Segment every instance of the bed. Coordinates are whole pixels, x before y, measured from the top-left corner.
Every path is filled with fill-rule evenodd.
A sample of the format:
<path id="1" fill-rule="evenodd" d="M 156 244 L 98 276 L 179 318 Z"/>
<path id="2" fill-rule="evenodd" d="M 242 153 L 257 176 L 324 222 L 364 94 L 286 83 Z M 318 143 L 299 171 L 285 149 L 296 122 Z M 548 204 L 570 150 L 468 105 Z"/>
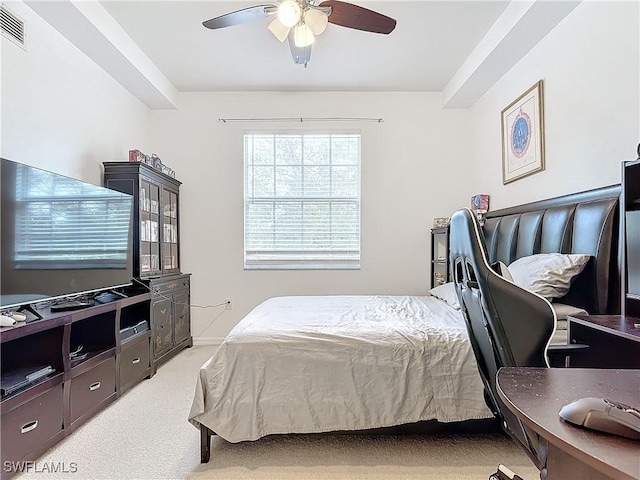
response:
<path id="1" fill-rule="evenodd" d="M 188 420 L 201 431 L 201 462 L 209 461 L 211 435 L 216 434 L 230 442 L 250 441 L 273 434 L 363 430 L 433 420 L 445 423 L 491 418 L 492 414 L 484 400 L 484 391 L 462 315 L 455 307 L 455 301 L 433 296 L 333 296 L 272 297 L 259 305 L 237 324 L 213 355 L 200 370 Z M 509 265 L 522 258 L 554 252 L 589 255 L 588 262 L 572 282 L 569 291 L 553 302 L 595 313 L 616 313 L 620 307 L 617 256 L 619 185 L 487 213 L 484 233 L 490 260 Z"/>

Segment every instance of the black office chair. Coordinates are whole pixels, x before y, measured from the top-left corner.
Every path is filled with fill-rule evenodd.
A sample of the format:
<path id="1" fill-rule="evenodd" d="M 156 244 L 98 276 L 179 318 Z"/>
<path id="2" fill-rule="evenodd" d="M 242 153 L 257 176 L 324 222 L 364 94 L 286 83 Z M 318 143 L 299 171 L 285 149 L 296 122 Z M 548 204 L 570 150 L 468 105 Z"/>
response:
<path id="1" fill-rule="evenodd" d="M 489 263 L 484 237 L 477 219 L 469 209 L 456 211 L 450 221 L 450 258 L 453 277 L 480 373 L 485 386 L 485 398 L 489 407 L 501 421 L 502 427 L 527 453 L 540 472 L 540 479 L 546 479 L 546 446 L 539 436 L 520 422 L 501 402 L 496 389 L 496 374 L 501 367 L 549 367 L 547 352 L 550 339 L 555 329 L 556 317 L 550 304 L 543 298 L 519 287 L 502 277 Z M 489 478 L 501 479 L 507 478 L 500 469 Z"/>

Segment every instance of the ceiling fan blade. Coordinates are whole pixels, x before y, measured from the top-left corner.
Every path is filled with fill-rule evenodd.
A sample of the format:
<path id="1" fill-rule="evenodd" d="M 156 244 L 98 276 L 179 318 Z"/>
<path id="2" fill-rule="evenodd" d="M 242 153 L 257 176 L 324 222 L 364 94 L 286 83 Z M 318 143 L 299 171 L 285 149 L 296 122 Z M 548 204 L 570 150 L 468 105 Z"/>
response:
<path id="1" fill-rule="evenodd" d="M 372 32 L 375 33 L 388 34 L 392 32 L 396 25 L 396 20 L 376 12 L 350 3 L 334 0 L 328 0 L 320 3 L 319 7 L 331 7 L 331 13 L 328 18 L 328 22 L 338 25 L 349 28 Z"/>
<path id="2" fill-rule="evenodd" d="M 217 29 L 249 22 L 267 17 L 277 12 L 277 6 L 273 5 L 258 5 L 219 16 L 203 22 L 203 24 L 206 28 L 213 29 Z"/>
<path id="3" fill-rule="evenodd" d="M 289 47 L 295 64 L 303 64 L 306 69 L 307 64 L 310 60 L 311 54 L 311 50 L 312 44 L 304 47 L 299 47 L 295 45 L 295 38 L 293 30 L 288 34 Z"/>

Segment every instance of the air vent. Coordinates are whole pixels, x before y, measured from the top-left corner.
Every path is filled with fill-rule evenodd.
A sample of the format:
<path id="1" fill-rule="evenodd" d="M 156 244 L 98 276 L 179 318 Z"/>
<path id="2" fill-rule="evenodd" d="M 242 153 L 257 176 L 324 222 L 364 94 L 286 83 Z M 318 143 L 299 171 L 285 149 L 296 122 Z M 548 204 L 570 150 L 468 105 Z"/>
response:
<path id="1" fill-rule="evenodd" d="M 24 22 L 4 6 L 0 6 L 0 10 L 1 30 L 3 35 L 18 46 L 25 48 L 25 35 Z"/>

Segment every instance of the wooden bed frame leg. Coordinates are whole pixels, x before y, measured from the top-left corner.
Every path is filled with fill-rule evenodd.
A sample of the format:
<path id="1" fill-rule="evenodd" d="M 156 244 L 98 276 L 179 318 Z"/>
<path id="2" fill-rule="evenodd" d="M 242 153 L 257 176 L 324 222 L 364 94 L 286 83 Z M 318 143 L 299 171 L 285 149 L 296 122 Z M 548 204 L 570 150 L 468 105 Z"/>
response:
<path id="1" fill-rule="evenodd" d="M 210 459 L 210 454 L 211 436 L 215 433 L 204 425 L 200 423 L 201 441 L 201 463 L 208 463 Z"/>

